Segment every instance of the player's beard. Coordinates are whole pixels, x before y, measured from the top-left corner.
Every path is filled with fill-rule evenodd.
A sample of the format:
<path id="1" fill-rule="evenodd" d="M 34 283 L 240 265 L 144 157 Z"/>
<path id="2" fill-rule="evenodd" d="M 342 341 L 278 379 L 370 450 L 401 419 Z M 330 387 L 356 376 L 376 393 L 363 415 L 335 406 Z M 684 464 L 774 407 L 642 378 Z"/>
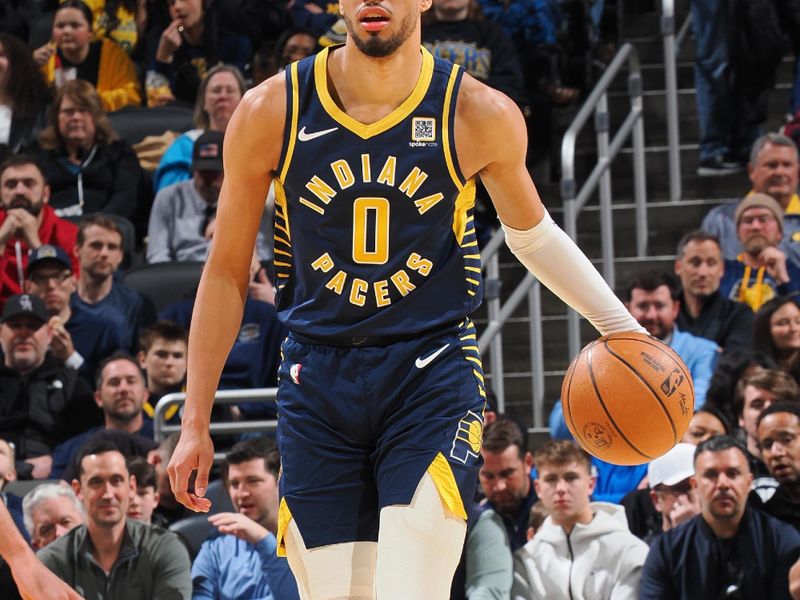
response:
<path id="1" fill-rule="evenodd" d="M 411 11 L 401 22 L 399 31 L 386 39 L 381 39 L 379 32 L 373 33 L 369 33 L 367 38 L 363 39 L 358 36 L 356 31 L 355 24 L 345 15 L 343 17 L 350 37 L 354 42 L 359 50 L 368 56 L 375 58 L 383 58 L 391 55 L 410 37 L 416 28 L 419 15 Z"/>

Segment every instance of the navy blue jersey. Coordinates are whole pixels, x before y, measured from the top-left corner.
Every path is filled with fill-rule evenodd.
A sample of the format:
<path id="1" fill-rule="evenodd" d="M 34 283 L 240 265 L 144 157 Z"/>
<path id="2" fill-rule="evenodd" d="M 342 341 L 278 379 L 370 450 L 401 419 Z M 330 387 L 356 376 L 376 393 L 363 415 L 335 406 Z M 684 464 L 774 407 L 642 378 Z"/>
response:
<path id="1" fill-rule="evenodd" d="M 338 107 L 328 89 L 326 62 L 331 48 L 286 69 L 287 117 L 282 153 L 275 180 L 275 268 L 277 280 L 279 318 L 293 330 L 313 337 L 387 337 L 413 334 L 464 318 L 479 305 L 482 297 L 480 259 L 473 220 L 475 181 L 465 179 L 459 168 L 453 138 L 456 100 L 463 70 L 422 50 L 422 70 L 413 92 L 395 111 L 371 125 L 361 124 Z"/>

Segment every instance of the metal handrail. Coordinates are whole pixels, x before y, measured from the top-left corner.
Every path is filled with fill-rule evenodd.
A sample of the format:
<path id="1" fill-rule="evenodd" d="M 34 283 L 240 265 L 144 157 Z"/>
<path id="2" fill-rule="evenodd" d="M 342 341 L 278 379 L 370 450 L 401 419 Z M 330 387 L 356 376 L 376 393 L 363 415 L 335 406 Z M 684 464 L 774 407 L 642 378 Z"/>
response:
<path id="1" fill-rule="evenodd" d="M 158 444 L 170 434 L 181 430 L 181 424 L 166 424 L 164 417 L 165 413 L 170 407 L 184 404 L 186 397 L 186 392 L 178 392 L 165 395 L 157 403 L 154 410 L 154 439 Z M 277 395 L 277 388 L 258 388 L 242 390 L 225 390 L 217 391 L 213 403 L 228 405 L 243 402 L 253 402 L 274 403 Z M 255 420 L 224 422 L 212 421 L 210 427 L 210 434 L 226 434 L 252 432 L 274 432 L 277 428 L 277 420 Z M 215 453 L 214 460 L 218 462 L 224 458 L 224 453 Z"/>
<path id="2" fill-rule="evenodd" d="M 488 322 L 478 341 L 479 350 L 482 356 L 489 354 L 492 367 L 492 388 L 497 398 L 499 412 L 505 412 L 505 392 L 502 343 L 502 328 L 519 305 L 527 296 L 529 311 L 529 341 L 530 347 L 533 423 L 535 427 L 541 427 L 544 422 L 544 363 L 541 326 L 541 284 L 534 276 L 528 273 L 521 283 L 517 286 L 505 303 L 500 302 L 499 273 L 499 251 L 505 244 L 505 235 L 502 229 L 498 229 L 481 252 L 481 262 L 486 272 L 486 297 Z"/>
<path id="3" fill-rule="evenodd" d="M 615 277 L 610 166 L 630 135 L 632 144 L 636 240 L 637 256 L 644 257 L 647 252 L 647 221 L 642 83 L 640 61 L 635 47 L 626 42 L 619 50 L 583 104 L 564 135 L 561 148 L 561 160 L 562 170 L 561 193 L 563 202 L 565 231 L 573 240 L 577 240 L 577 216 L 595 190 L 599 188 L 601 227 L 602 271 L 605 279 L 611 287 L 615 287 Z M 575 158 L 577 137 L 593 114 L 597 141 L 597 163 L 578 191 L 575 179 Z M 609 140 L 610 121 L 608 111 L 608 89 L 626 64 L 628 68 L 628 94 L 630 101 L 630 111 L 612 139 Z M 568 350 L 571 357 L 580 351 L 580 322 L 577 313 L 570 309 L 568 313 Z"/>
<path id="4" fill-rule="evenodd" d="M 675 34 L 674 0 L 662 0 L 661 32 L 663 39 L 666 114 L 667 120 L 668 156 L 670 201 L 674 203 L 679 202 L 682 196 L 679 123 L 677 92 L 677 56 L 680 52 L 680 48 L 688 33 L 691 22 L 691 12 L 683 23 L 677 38 Z"/>

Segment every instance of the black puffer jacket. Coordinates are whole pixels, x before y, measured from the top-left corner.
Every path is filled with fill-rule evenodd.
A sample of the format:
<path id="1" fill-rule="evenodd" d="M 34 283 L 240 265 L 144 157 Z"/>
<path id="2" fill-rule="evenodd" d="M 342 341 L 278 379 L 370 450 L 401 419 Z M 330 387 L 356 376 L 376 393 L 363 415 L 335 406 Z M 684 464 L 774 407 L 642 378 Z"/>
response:
<path id="1" fill-rule="evenodd" d="M 57 149 L 42 152 L 39 156 L 42 163 L 47 181 L 52 189 L 49 203 L 60 217 L 75 216 L 100 212 L 118 215 L 129 218 L 135 213 L 138 203 L 139 185 L 142 174 L 136 155 L 130 146 L 122 140 L 117 140 L 107 144 L 98 145 L 85 153 L 80 167 L 68 162 L 66 151 Z"/>
<path id="2" fill-rule="evenodd" d="M 15 444 L 18 461 L 51 453 L 55 445 L 98 423 L 98 410 L 93 400 L 91 386 L 79 377 L 76 371 L 65 366 L 63 362 L 48 353 L 42 365 L 24 375 L 4 365 L 0 366 L 0 438 Z"/>

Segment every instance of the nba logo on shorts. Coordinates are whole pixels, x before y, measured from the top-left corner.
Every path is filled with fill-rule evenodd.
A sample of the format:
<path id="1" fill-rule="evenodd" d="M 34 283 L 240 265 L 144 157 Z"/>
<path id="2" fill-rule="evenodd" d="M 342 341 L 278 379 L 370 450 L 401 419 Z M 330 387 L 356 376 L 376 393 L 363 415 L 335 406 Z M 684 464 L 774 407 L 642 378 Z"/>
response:
<path id="1" fill-rule="evenodd" d="M 296 385 L 300 385 L 300 373 L 302 368 L 302 364 L 297 363 L 290 366 L 290 378 Z"/>
<path id="2" fill-rule="evenodd" d="M 458 427 L 453 442 L 450 454 L 451 458 L 465 464 L 471 458 L 477 458 L 479 455 L 482 439 L 483 422 L 481 416 L 469 410 L 466 416 L 459 421 Z"/>

